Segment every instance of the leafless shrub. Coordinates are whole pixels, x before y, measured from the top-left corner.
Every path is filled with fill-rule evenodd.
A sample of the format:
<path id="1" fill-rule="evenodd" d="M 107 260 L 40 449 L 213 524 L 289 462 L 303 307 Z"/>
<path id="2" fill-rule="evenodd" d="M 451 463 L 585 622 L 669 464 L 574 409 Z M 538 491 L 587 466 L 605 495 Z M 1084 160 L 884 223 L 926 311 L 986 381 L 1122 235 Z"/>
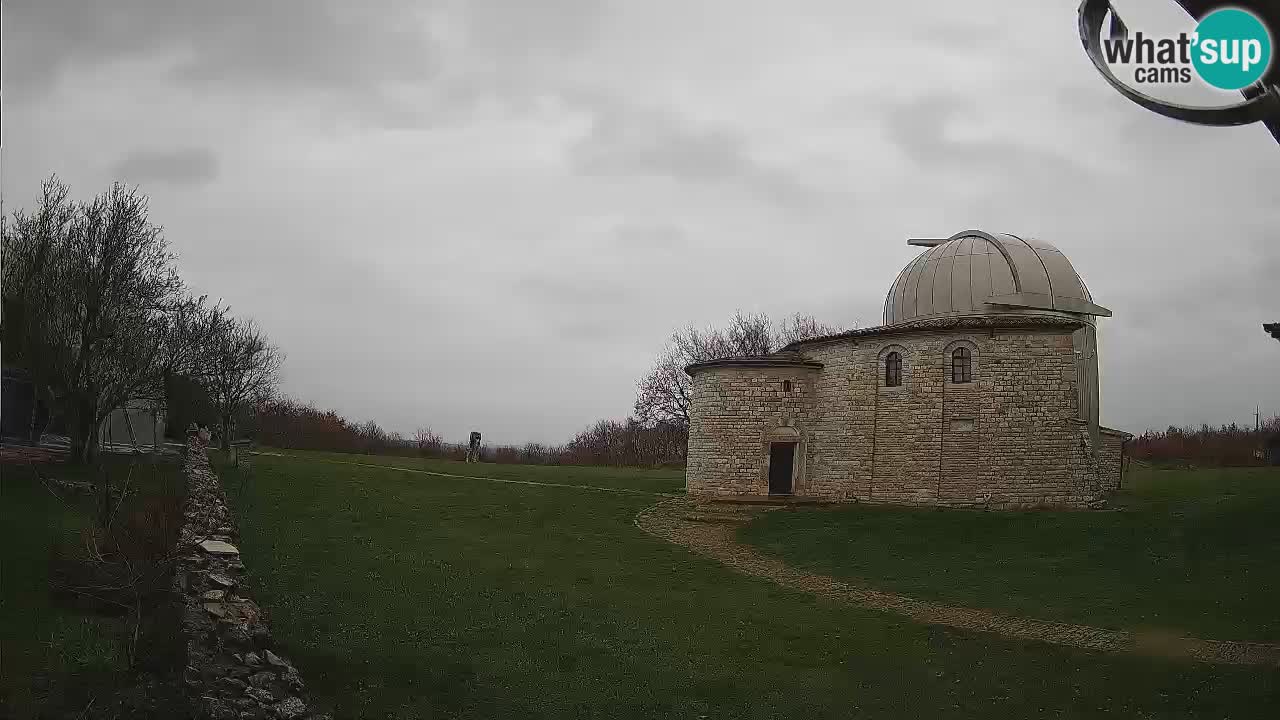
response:
<path id="1" fill-rule="evenodd" d="M 444 443 L 440 435 L 427 426 L 421 426 L 415 431 L 414 438 L 414 443 L 420 455 L 424 457 L 442 457 L 443 451 Z"/>
<path id="2" fill-rule="evenodd" d="M 1178 462 L 1195 465 L 1212 466 L 1246 466 L 1263 464 L 1263 460 L 1256 456 L 1265 439 L 1280 433 L 1280 417 L 1272 417 L 1261 423 L 1259 429 L 1242 427 L 1235 424 L 1212 427 L 1206 424 L 1199 428 L 1171 426 L 1163 431 L 1150 430 L 1134 438 L 1129 446 L 1131 457 L 1148 462 Z"/>
<path id="3" fill-rule="evenodd" d="M 515 464 L 521 462 L 521 454 L 519 449 L 513 446 L 499 446 L 493 448 L 492 457 L 493 462 L 508 464 Z"/>
<path id="4" fill-rule="evenodd" d="M 539 443 L 530 442 L 520 449 L 517 456 L 517 461 L 522 464 L 531 464 L 538 465 L 549 464 L 553 454 L 553 449 L 543 444 Z"/>
<path id="5" fill-rule="evenodd" d="M 138 661 L 138 640 L 144 622 L 155 608 L 166 601 L 174 550 L 182 519 L 182 499 L 180 489 L 170 482 L 163 481 L 158 466 L 136 462 L 130 465 L 119 497 L 112 508 L 107 523 L 86 528 L 81 534 L 81 545 L 73 549 L 55 546 L 55 571 L 51 583 L 55 594 L 85 609 L 128 617 L 130 632 L 127 653 L 131 667 Z M 144 491 L 129 492 L 141 474 L 153 475 Z"/>
<path id="6" fill-rule="evenodd" d="M 648 426 L 634 419 L 625 421 L 601 420 L 576 435 L 564 448 L 560 454 L 559 463 L 574 465 L 651 466 L 684 464 L 687 445 L 687 430 L 674 423 L 658 423 Z"/>

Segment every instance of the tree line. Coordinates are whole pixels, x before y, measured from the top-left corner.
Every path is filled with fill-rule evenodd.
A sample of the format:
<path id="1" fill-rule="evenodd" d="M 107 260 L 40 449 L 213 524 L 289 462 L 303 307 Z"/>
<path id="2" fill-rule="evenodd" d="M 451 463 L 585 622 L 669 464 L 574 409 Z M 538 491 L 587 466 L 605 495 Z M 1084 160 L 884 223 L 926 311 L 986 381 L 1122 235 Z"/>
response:
<path id="1" fill-rule="evenodd" d="M 245 424 L 253 427 L 252 433 L 260 444 L 279 448 L 464 460 L 469 446 L 465 443 L 448 441 L 428 426 L 419 427 L 411 436 L 383 429 L 376 421 L 352 421 L 331 410 L 321 410 L 314 405 L 287 398 L 275 398 L 260 404 Z M 633 419 L 622 421 L 605 419 L 597 422 L 579 432 L 569 441 L 560 445 L 540 443 L 481 445 L 480 461 L 498 463 L 550 465 L 662 466 L 683 464 L 688 430 L 669 424 L 642 425 Z"/>
<path id="2" fill-rule="evenodd" d="M 160 227 L 149 220 L 149 197 L 118 182 L 89 200 L 74 201 L 67 185 L 54 176 L 44 182 L 34 210 L 18 210 L 3 223 L 3 281 L 0 329 L 4 364 L 24 369 L 36 389 L 28 440 L 35 443 L 51 421 L 67 432 L 71 442 L 71 461 L 89 463 L 97 453 L 99 428 L 111 412 L 127 403 L 145 403 L 160 412 L 174 387 L 197 388 L 212 414 L 225 429 L 224 444 L 237 417 L 275 392 L 283 355 L 252 320 L 233 316 L 229 307 L 192 294 L 177 272 L 176 259 Z"/>
<path id="3" fill-rule="evenodd" d="M 737 312 L 724 327 L 699 328 L 691 326 L 673 333 L 649 372 L 639 380 L 632 415 L 625 419 L 603 419 L 589 425 L 564 444 L 482 445 L 479 456 L 485 462 L 554 465 L 654 466 L 683 466 L 686 456 L 692 383 L 684 368 L 696 362 L 732 357 L 769 354 L 792 342 L 839 331 L 800 313 L 775 322 L 765 314 Z M 428 426 L 419 427 L 410 437 L 383 428 L 375 421 L 353 422 L 333 410 L 322 410 L 313 405 L 289 398 L 273 398 L 258 405 L 251 422 L 259 443 L 274 447 L 463 460 L 468 450 L 466 442 L 448 442 Z"/>
<path id="4" fill-rule="evenodd" d="M 5 216 L 2 231 L 3 268 L 0 321 L 4 365 L 25 370 L 37 391 L 27 439 L 35 443 L 51 421 L 71 438 L 71 460 L 88 463 L 97 451 L 98 430 L 110 412 L 127 403 L 143 403 L 168 414 L 169 427 L 179 432 L 191 423 L 215 425 L 224 448 L 235 434 L 254 435 L 261 444 L 290 448 L 462 459 L 466 443 L 449 443 L 425 426 L 408 438 L 373 421 L 353 422 L 331 411 L 277 395 L 283 354 L 252 319 L 233 316 L 229 307 L 192 293 L 182 280 L 162 228 L 150 221 L 148 196 L 119 183 L 87 200 L 73 200 L 68 186 L 54 176 L 43 182 L 35 207 Z M 674 333 L 639 383 L 630 418 L 598 420 L 562 445 L 537 444 L 484 446 L 480 455 L 487 461 L 544 464 L 660 465 L 684 463 L 693 385 L 684 368 L 699 361 L 770 354 L 793 342 L 840 331 L 799 313 L 775 322 L 763 313 L 737 313 L 722 327 L 687 327 Z M 1260 431 L 1234 425 L 1149 431 L 1131 441 L 1135 458 L 1233 465 L 1256 464 L 1263 440 L 1280 433 L 1280 419 L 1271 418 Z"/>
<path id="5" fill-rule="evenodd" d="M 1254 428 L 1232 424 L 1215 427 L 1204 424 L 1199 428 L 1170 426 L 1164 431 L 1149 430 L 1129 441 L 1131 457 L 1144 461 L 1162 463 L 1182 463 L 1207 466 L 1242 466 L 1261 465 L 1265 461 L 1259 456 L 1264 443 L 1280 439 L 1280 415 L 1261 422 Z"/>

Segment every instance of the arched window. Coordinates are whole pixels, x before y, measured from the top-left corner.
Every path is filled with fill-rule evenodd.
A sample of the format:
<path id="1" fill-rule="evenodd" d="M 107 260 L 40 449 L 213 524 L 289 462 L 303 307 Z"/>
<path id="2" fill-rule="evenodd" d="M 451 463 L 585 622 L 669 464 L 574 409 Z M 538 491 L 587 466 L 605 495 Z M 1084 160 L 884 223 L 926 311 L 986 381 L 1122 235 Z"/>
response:
<path id="1" fill-rule="evenodd" d="M 952 379 L 953 383 L 968 383 L 972 382 L 972 355 L 970 350 L 965 347 L 959 347 L 952 352 Z"/>
<path id="2" fill-rule="evenodd" d="M 895 351 L 888 354 L 885 361 L 885 383 L 886 387 L 897 387 L 902 385 L 902 361 L 901 354 Z"/>

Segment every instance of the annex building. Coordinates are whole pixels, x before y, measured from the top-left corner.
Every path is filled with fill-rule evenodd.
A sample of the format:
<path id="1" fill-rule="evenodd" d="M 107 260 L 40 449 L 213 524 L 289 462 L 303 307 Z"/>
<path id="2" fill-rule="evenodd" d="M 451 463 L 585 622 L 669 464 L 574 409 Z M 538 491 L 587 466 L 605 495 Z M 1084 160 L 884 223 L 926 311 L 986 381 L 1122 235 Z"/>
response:
<path id="1" fill-rule="evenodd" d="M 708 361 L 687 367 L 693 381 L 687 474 L 687 492 L 696 497 L 792 495 L 839 501 L 1002 508 L 1049 506 L 1085 507 L 1102 499 L 1119 485 L 1123 445 L 1130 435 L 1100 426 L 1096 319 L 1112 313 L 1096 304 L 1065 254 L 1042 240 L 972 230 L 941 240 L 908 241 L 928 248 L 903 269 L 887 293 L 882 325 L 796 342 L 771 355 Z"/>

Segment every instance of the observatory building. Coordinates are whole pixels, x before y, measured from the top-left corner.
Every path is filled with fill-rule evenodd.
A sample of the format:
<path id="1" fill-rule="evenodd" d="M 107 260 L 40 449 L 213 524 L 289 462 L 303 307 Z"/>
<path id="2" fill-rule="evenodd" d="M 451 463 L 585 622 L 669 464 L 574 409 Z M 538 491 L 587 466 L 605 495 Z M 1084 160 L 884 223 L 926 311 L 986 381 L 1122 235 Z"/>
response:
<path id="1" fill-rule="evenodd" d="M 1001 508 L 1089 506 L 1119 486 L 1125 433 L 1100 426 L 1096 319 L 1112 313 L 1096 304 L 1065 254 L 1042 240 L 972 230 L 941 240 L 913 240 L 908 243 L 929 248 L 904 267 L 887 293 L 882 325 L 796 342 L 771 355 L 700 362 L 686 368 L 693 381 L 687 476 L 687 491 L 693 497 L 797 496 L 839 501 Z"/>

